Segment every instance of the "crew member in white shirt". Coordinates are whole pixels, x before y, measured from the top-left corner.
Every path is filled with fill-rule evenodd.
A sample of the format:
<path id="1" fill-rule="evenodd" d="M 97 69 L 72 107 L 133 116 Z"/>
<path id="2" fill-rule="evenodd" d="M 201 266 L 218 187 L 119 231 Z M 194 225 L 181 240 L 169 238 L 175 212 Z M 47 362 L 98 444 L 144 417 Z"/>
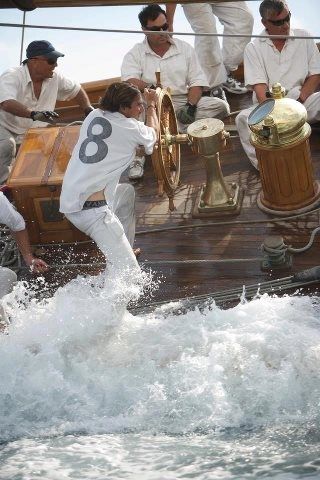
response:
<path id="1" fill-rule="evenodd" d="M 250 136 L 251 132 L 248 126 L 248 118 L 252 110 L 260 103 L 267 99 L 267 91 L 271 90 L 273 84 L 279 82 L 287 90 L 287 97 L 297 100 L 306 107 L 309 123 L 320 121 L 320 92 L 317 91 L 320 84 L 320 54 L 314 40 L 306 38 L 302 39 L 286 38 L 281 38 L 281 35 L 294 37 L 299 36 L 308 37 L 309 33 L 305 30 L 291 29 L 290 24 L 291 14 L 286 0 L 264 0 L 260 6 L 261 21 L 265 28 L 262 35 L 277 35 L 279 38 L 256 38 L 246 46 L 244 58 L 245 80 L 247 87 L 253 90 L 253 107 L 242 111 L 236 118 L 236 123 L 242 145 L 253 167 L 258 168 L 258 163 L 254 147 L 250 144 Z"/>
<path id="2" fill-rule="evenodd" d="M 17 244 L 19 250 L 27 266 L 31 268 L 32 272 L 37 273 L 45 272 L 48 268 L 48 265 L 41 259 L 34 257 L 30 245 L 28 235 L 23 217 L 18 213 L 2 192 L 0 192 L 0 224 L 6 225 L 10 230 Z M 8 268 L 0 266 L 0 299 L 5 295 L 11 292 L 12 289 L 17 280 L 16 272 Z M 0 323 L 5 317 L 3 308 L 0 301 Z"/>
<path id="3" fill-rule="evenodd" d="M 182 4 L 183 11 L 195 34 L 207 33 L 217 34 L 217 18 L 223 26 L 223 34 L 226 35 L 223 39 L 221 48 L 218 36 L 196 36 L 194 44 L 201 66 L 208 79 L 211 95 L 226 98 L 223 89 L 234 94 L 243 94 L 248 91 L 242 84 L 233 77 L 233 73 L 238 67 L 243 60 L 243 55 L 245 47 L 249 41 L 252 33 L 253 25 L 253 16 L 248 7 L 246 1 L 239 1 L 231 2 L 197 3 Z M 167 4 L 166 9 L 170 32 L 173 31 L 173 23 L 176 4 Z M 234 34 L 245 35 L 242 37 L 227 36 Z"/>
<path id="4" fill-rule="evenodd" d="M 57 59 L 65 55 L 56 50 L 51 43 L 46 40 L 37 40 L 30 43 L 26 50 L 26 58 L 21 66 L 9 69 L 0 76 L 0 184 L 5 182 L 9 174 L 9 168 L 16 154 L 16 149 L 21 143 L 25 132 L 31 127 L 44 127 L 49 123 L 54 123 L 59 116 L 53 111 L 57 100 L 66 101 L 74 98 L 86 115 L 90 113 L 93 109 L 85 92 L 79 84 L 54 71 L 57 66 Z"/>
<path id="5" fill-rule="evenodd" d="M 219 98 L 202 96 L 204 86 L 208 88 L 208 82 L 200 66 L 193 48 L 186 42 L 176 39 L 165 33 L 168 29 L 166 13 L 158 4 L 150 4 L 142 9 L 138 16 L 143 31 L 150 31 L 159 33 L 146 33 L 146 37 L 142 43 L 138 43 L 125 55 L 121 69 L 122 80 L 127 81 L 135 85 L 142 91 L 146 86 L 156 85 L 156 72 L 159 71 L 162 87 L 169 87 L 179 123 L 179 129 L 183 132 L 187 130 L 187 125 L 198 119 L 207 118 L 223 118 L 229 114 L 229 106 L 227 102 Z M 129 170 L 129 178 L 139 178 L 143 175 L 144 157 L 136 157 Z"/>
<path id="6" fill-rule="evenodd" d="M 88 115 L 81 127 L 79 139 L 74 149 L 63 180 L 60 202 L 60 211 L 79 229 L 92 238 L 107 258 L 108 264 L 117 274 L 123 271 L 137 273 L 140 269 L 132 248 L 135 234 L 134 189 L 131 184 L 119 184 L 120 175 L 131 163 L 139 146 L 143 146 L 146 154 L 151 154 L 159 131 L 158 118 L 156 113 L 157 95 L 155 90 L 144 89 L 144 100 L 139 90 L 134 86 L 124 82 L 111 84 L 100 103 L 100 107 Z M 144 102 L 146 106 L 146 125 L 138 119 L 144 110 Z"/>

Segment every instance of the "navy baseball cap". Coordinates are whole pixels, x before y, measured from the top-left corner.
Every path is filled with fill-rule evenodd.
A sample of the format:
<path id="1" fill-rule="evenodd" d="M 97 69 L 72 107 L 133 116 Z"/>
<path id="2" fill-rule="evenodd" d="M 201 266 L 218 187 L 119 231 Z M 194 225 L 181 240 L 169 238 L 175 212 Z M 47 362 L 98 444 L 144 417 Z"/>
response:
<path id="1" fill-rule="evenodd" d="M 64 54 L 58 51 L 56 51 L 52 44 L 48 41 L 44 40 L 37 40 L 32 42 L 27 46 L 26 53 L 27 59 L 30 59 L 35 57 L 42 56 L 51 59 L 56 59 L 59 57 L 64 57 Z"/>

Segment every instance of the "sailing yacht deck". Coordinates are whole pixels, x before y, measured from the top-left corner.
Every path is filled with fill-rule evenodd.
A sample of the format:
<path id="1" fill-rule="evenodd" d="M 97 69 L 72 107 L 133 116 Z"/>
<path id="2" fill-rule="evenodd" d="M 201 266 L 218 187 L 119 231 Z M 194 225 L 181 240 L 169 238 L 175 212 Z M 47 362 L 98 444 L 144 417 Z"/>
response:
<path id="1" fill-rule="evenodd" d="M 312 230 L 319 225 L 319 210 L 296 219 L 287 220 L 283 219 L 276 223 L 271 222 L 275 217 L 267 214 L 258 209 L 256 201 L 261 185 L 258 173 L 247 159 L 238 137 L 229 138 L 227 149 L 219 155 L 226 183 L 236 182 L 244 192 L 242 207 L 238 215 L 213 218 L 193 218 L 192 214 L 198 193 L 205 180 L 205 173 L 202 159 L 193 155 L 191 148 L 186 145 L 181 146 L 181 183 L 175 195 L 175 211 L 169 212 L 167 196 L 157 196 L 157 186 L 150 158 L 146 163 L 145 174 L 142 180 L 135 183 L 136 197 L 136 215 L 137 225 L 136 246 L 141 248 L 142 252 L 139 260 L 145 269 L 153 271 L 155 280 L 159 282 L 159 288 L 153 292 L 152 301 L 180 298 L 216 292 L 244 285 L 250 285 L 292 275 L 297 272 L 318 264 L 320 237 L 316 236 L 312 247 L 303 253 L 295 254 L 292 259 L 292 266 L 265 270 L 261 269 L 263 255 L 260 247 L 267 235 L 282 235 L 286 244 L 298 248 L 302 247 L 308 243 Z M 79 274 L 88 273 L 96 274 L 103 269 L 104 259 L 91 242 L 74 245 L 46 246 L 42 249 L 43 256 L 52 266 L 51 271 L 46 275 L 50 292 Z M 319 128 L 314 126 L 310 141 L 316 179 L 320 177 L 320 151 Z M 251 94 L 238 96 L 229 94 L 230 110 L 235 111 L 250 105 Z M 30 275 L 23 269 L 20 278 L 31 279 Z M 122 178 L 123 183 L 128 181 L 126 172 Z M 232 118 L 224 123 L 232 124 Z M 151 299 L 145 297 L 146 304 Z"/>

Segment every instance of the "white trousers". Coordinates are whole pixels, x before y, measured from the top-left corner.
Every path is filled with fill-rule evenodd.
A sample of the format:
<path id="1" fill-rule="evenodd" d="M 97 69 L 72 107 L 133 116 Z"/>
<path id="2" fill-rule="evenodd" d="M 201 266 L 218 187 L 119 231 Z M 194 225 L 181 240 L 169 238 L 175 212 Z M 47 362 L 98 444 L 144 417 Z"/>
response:
<path id="1" fill-rule="evenodd" d="M 0 126 L 0 184 L 2 184 L 7 180 L 9 173 L 10 167 L 15 157 L 17 149 L 17 145 L 20 145 L 22 141 L 24 135 L 18 135 L 11 132 L 3 127 Z"/>
<path id="2" fill-rule="evenodd" d="M 250 142 L 251 131 L 248 126 L 248 118 L 253 109 L 258 105 L 256 103 L 254 106 L 244 110 L 239 113 L 236 118 L 235 121 L 239 134 L 240 140 L 245 151 L 250 161 L 254 167 L 258 169 L 258 163 L 254 146 Z M 320 121 L 320 92 L 316 92 L 308 97 L 304 104 L 307 111 L 307 120 L 310 124 L 319 121 Z M 299 97 L 299 92 L 296 96 L 296 89 L 292 90 L 292 96 L 290 91 L 287 96 L 295 99 Z"/>
<path id="3" fill-rule="evenodd" d="M 195 120 L 206 118 L 215 118 L 222 119 L 226 117 L 230 112 L 229 104 L 223 100 L 219 98 L 215 97 L 201 97 L 197 105 Z M 175 95 L 171 97 L 176 111 L 180 108 L 187 103 L 187 95 Z M 183 133 L 186 132 L 188 125 L 184 125 L 179 122 L 179 131 Z"/>
<path id="4" fill-rule="evenodd" d="M 224 27 L 223 34 L 238 34 L 251 35 L 254 21 L 253 16 L 247 6 L 246 1 L 238 2 L 225 2 L 209 3 L 187 4 L 183 5 L 185 15 L 195 33 L 217 33 L 216 16 Z M 210 89 L 226 81 L 227 75 L 230 71 L 235 71 L 243 59 L 243 54 L 245 47 L 251 38 L 243 37 L 223 37 L 222 51 L 218 37 L 200 36 L 195 37 L 195 49 L 202 67 L 207 77 Z"/>
<path id="5" fill-rule="evenodd" d="M 4 267 L 0 267 L 0 332 L 4 325 L 8 324 L 8 321 L 4 307 L 3 307 L 1 299 L 6 295 L 11 292 L 14 286 L 17 281 L 17 277 L 16 273 L 12 270 L 8 268 Z"/>
<path id="6" fill-rule="evenodd" d="M 135 232 L 135 214 L 134 210 L 135 192 L 133 186 L 129 184 L 119 184 L 116 190 L 113 207 L 113 212 L 108 205 L 78 212 L 65 214 L 69 221 L 75 225 L 80 230 L 92 238 L 117 273 L 121 271 L 129 270 L 138 273 L 140 269 L 132 248 L 134 242 Z"/>
<path id="7" fill-rule="evenodd" d="M 15 283 L 17 282 L 17 277 L 16 273 L 12 270 L 8 268 L 4 267 L 0 267 L 0 299 L 4 296 L 11 292 Z"/>

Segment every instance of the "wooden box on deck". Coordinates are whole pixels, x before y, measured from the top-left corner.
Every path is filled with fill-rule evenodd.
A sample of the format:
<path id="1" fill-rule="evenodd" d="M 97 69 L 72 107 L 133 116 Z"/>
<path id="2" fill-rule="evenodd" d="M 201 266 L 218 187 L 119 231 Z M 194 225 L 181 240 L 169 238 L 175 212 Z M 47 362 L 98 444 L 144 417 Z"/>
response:
<path id="1" fill-rule="evenodd" d="M 26 133 L 13 166 L 7 183 L 11 190 L 16 209 L 22 214 L 26 222 L 31 244 L 40 244 L 82 241 L 88 239 L 85 235 L 73 226 L 59 211 L 59 199 L 63 177 L 70 157 L 79 135 L 80 126 L 39 128 L 31 129 Z"/>

